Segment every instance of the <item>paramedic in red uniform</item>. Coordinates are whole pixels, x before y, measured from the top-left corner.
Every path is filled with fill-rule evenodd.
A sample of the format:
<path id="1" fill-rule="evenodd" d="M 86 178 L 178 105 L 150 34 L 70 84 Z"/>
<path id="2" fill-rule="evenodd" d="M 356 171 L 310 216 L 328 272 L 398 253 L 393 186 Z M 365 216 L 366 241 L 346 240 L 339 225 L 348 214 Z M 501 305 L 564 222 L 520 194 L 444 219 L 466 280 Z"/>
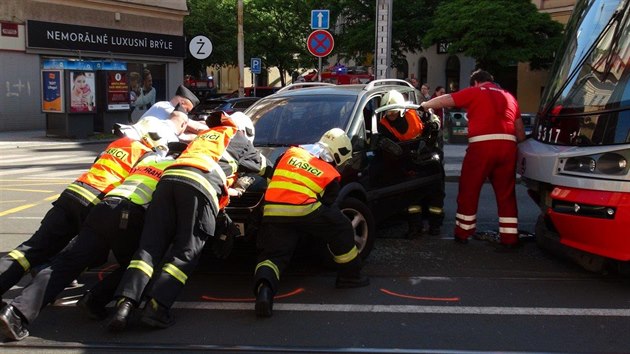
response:
<path id="1" fill-rule="evenodd" d="M 520 111 L 517 101 L 512 95 L 495 84 L 492 75 L 482 70 L 477 70 L 470 75 L 470 87 L 466 89 L 434 98 L 421 104 L 422 109 L 435 109 L 454 106 L 467 109 L 469 145 L 462 165 L 457 202 L 458 206 L 456 215 L 455 242 L 467 243 L 468 238 L 475 233 L 479 195 L 484 181 L 488 178 L 495 192 L 498 207 L 500 243 L 510 249 L 518 244 L 517 211 L 515 192 L 515 174 L 517 150 L 517 143 L 525 139 L 524 127 L 520 117 Z"/>

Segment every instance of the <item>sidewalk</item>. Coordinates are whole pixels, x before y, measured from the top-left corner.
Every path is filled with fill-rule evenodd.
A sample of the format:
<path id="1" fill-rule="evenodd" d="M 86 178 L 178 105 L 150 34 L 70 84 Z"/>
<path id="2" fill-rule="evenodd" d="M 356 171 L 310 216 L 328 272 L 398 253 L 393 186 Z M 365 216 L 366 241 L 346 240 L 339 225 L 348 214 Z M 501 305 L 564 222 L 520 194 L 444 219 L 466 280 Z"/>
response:
<path id="1" fill-rule="evenodd" d="M 83 144 L 90 144 L 106 142 L 114 139 L 110 136 L 97 136 L 84 139 L 71 139 L 65 138 L 47 137 L 44 129 L 40 130 L 13 131 L 5 132 L 0 132 L 0 150 L 28 147 L 41 146 L 66 145 L 76 146 Z M 460 175 L 461 167 L 467 144 L 444 144 L 445 166 L 445 170 L 447 181 L 457 181 Z"/>
<path id="2" fill-rule="evenodd" d="M 99 135 L 83 139 L 76 139 L 52 137 L 47 137 L 44 129 L 40 130 L 10 131 L 0 132 L 0 150 L 16 148 L 40 146 L 67 145 L 73 145 L 90 144 L 113 141 L 114 137 L 110 135 Z"/>

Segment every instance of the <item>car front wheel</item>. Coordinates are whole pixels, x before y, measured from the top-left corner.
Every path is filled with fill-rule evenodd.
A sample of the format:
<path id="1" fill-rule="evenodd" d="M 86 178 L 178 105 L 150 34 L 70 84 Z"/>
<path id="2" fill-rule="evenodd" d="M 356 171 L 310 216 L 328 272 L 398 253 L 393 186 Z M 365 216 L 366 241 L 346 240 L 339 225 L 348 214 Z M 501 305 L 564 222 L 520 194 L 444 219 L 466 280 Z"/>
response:
<path id="1" fill-rule="evenodd" d="M 355 198 L 345 198 L 340 204 L 340 208 L 342 212 L 351 222 L 354 229 L 354 233 L 355 243 L 359 251 L 362 258 L 366 259 L 372 250 L 374 244 L 375 232 L 375 225 L 374 218 L 369 208 L 361 201 Z"/>

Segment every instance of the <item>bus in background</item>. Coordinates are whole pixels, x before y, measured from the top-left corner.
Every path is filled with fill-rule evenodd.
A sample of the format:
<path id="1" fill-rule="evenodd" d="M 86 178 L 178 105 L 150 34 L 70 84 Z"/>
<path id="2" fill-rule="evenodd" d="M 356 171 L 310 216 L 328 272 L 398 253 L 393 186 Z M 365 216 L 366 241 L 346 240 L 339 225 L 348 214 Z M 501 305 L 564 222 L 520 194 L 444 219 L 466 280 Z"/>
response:
<path id="1" fill-rule="evenodd" d="M 565 40 L 559 51 L 537 113 L 535 126 L 531 138 L 520 144 L 517 169 L 533 200 L 540 206 L 541 212 L 535 229 L 537 244 L 543 248 L 569 257 L 588 270 L 599 272 L 613 268 L 625 274 L 630 268 L 630 142 L 630 0 L 578 0 L 567 26 Z"/>

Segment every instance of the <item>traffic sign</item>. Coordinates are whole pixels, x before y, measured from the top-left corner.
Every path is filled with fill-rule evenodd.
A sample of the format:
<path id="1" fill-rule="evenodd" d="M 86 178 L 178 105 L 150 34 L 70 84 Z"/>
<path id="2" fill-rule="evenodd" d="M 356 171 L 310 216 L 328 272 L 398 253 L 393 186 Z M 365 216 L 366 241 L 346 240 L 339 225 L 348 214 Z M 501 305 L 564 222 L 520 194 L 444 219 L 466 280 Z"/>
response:
<path id="1" fill-rule="evenodd" d="M 328 29 L 329 27 L 329 10 L 312 10 L 311 13 L 311 28 L 314 29 Z"/>
<path id="2" fill-rule="evenodd" d="M 251 62 L 250 69 L 253 74 L 260 74 L 261 72 L 261 65 L 262 67 L 261 59 L 259 58 L 251 58 Z"/>
<path id="3" fill-rule="evenodd" d="M 197 35 L 190 41 L 189 46 L 189 51 L 192 56 L 197 59 L 201 60 L 205 59 L 209 57 L 213 49 L 210 39 L 206 37 L 201 35 Z"/>
<path id="4" fill-rule="evenodd" d="M 324 57 L 330 54 L 334 47 L 334 40 L 332 36 L 328 31 L 324 30 L 314 30 L 309 36 L 307 40 L 307 47 L 310 53 L 318 57 Z"/>

